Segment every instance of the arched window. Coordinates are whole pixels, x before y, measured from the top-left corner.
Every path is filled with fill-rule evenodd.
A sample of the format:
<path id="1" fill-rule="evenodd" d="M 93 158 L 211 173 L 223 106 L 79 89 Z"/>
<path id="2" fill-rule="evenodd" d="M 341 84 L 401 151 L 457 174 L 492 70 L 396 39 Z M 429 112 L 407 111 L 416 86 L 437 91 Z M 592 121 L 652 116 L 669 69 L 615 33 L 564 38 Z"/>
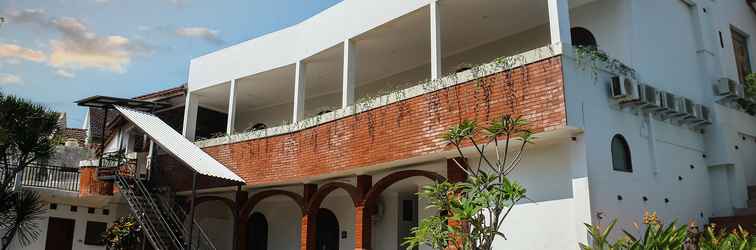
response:
<path id="1" fill-rule="evenodd" d="M 625 138 L 621 134 L 617 134 L 612 138 L 611 145 L 612 164 L 615 171 L 632 172 L 632 162 L 630 149 L 628 144 Z"/>
<path id="2" fill-rule="evenodd" d="M 597 42 L 593 34 L 587 29 L 580 27 L 576 27 L 571 29 L 572 43 L 573 46 L 591 47 L 598 48 Z"/>
<path id="3" fill-rule="evenodd" d="M 267 250 L 268 230 L 268 224 L 267 220 L 264 215 L 258 212 L 254 212 L 250 217 L 248 221 L 247 237 L 248 239 L 248 250 Z"/>

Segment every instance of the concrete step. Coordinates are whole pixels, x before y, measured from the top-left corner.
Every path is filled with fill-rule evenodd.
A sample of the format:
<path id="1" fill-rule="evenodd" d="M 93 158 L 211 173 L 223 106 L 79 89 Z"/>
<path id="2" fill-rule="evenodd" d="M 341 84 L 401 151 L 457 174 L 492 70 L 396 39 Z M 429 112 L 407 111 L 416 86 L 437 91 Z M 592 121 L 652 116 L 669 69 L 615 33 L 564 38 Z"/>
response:
<path id="1" fill-rule="evenodd" d="M 752 214 L 748 215 L 740 215 L 725 217 L 718 217 L 710 218 L 710 223 L 716 224 L 718 228 L 723 228 L 729 230 L 735 229 L 739 226 L 746 230 L 750 232 L 756 232 L 756 214 Z"/>
<path id="2" fill-rule="evenodd" d="M 734 216 L 743 216 L 756 215 L 756 207 L 751 207 L 747 208 L 739 208 L 735 209 L 734 214 Z"/>

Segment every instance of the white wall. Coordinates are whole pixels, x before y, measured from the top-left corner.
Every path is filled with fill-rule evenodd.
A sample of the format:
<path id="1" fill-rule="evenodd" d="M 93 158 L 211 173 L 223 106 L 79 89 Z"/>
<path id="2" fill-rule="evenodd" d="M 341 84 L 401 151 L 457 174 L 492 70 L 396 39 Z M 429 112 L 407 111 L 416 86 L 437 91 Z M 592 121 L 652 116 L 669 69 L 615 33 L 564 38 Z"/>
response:
<path id="1" fill-rule="evenodd" d="M 196 211 L 195 218 L 208 237 L 218 250 L 229 250 L 233 249 L 233 241 L 235 238 L 233 234 L 234 221 L 232 213 L 226 205 L 218 201 L 207 202 L 202 203 L 195 207 Z M 196 231 L 194 233 L 198 235 Z"/>
<path id="2" fill-rule="evenodd" d="M 120 217 L 128 214 L 127 208 L 121 204 L 110 204 L 106 206 L 96 208 L 95 214 L 88 214 L 88 208 L 86 205 L 74 203 L 57 203 L 57 210 L 50 210 L 49 203 L 44 205 L 48 210 L 42 217 L 38 224 L 40 227 L 39 238 L 28 245 L 23 247 L 18 243 L 18 237 L 14 238 L 14 243 L 11 244 L 10 249 L 17 250 L 34 250 L 45 249 L 45 246 L 48 232 L 47 229 L 48 222 L 50 217 L 69 219 L 75 220 L 73 244 L 72 249 L 81 250 L 104 250 L 105 246 L 86 245 L 84 242 L 86 231 L 86 227 L 87 221 L 100 222 L 105 222 L 109 225 Z M 77 212 L 70 212 L 70 205 L 78 205 Z M 109 209 L 109 215 L 103 215 L 103 209 Z"/>
<path id="3" fill-rule="evenodd" d="M 272 197 L 261 202 L 255 207 L 254 212 L 260 212 L 265 216 L 268 222 L 268 249 L 293 250 L 299 249 L 300 245 L 301 211 L 298 205 L 288 198 L 282 197 Z"/>

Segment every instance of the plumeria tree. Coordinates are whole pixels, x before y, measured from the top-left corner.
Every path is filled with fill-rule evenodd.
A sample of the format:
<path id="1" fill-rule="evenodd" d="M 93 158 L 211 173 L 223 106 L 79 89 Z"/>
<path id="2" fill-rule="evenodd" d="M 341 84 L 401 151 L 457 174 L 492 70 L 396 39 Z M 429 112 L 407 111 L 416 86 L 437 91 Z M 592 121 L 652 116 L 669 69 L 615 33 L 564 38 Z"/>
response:
<path id="1" fill-rule="evenodd" d="M 464 182 L 451 183 L 447 181 L 439 182 L 423 187 L 419 194 L 420 198 L 426 200 L 430 207 L 443 211 L 437 216 L 431 216 L 422 220 L 418 226 L 412 230 L 412 236 L 405 239 L 404 245 L 409 249 L 424 245 L 437 249 L 486 250 L 492 249 L 494 241 L 499 238 L 506 239 L 504 222 L 518 202 L 526 198 L 526 188 L 507 177 L 522 162 L 528 145 L 533 141 L 532 131 L 528 130 L 526 120 L 507 115 L 484 126 L 479 126 L 475 121 L 465 121 L 449 129 L 443 137 L 456 151 L 460 157 L 455 160 L 457 166 L 468 175 Z"/>

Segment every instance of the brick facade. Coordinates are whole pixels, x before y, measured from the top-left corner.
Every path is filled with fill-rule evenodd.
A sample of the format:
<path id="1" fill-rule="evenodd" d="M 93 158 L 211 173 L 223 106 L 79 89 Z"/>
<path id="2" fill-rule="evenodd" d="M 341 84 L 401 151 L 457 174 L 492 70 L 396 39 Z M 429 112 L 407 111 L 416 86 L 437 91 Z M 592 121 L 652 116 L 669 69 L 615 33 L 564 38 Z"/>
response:
<path id="1" fill-rule="evenodd" d="M 553 57 L 517 68 L 511 71 L 505 71 L 420 96 L 412 98 L 306 129 L 288 134 L 204 148 L 205 151 L 245 179 L 248 185 L 261 185 L 301 180 L 307 177 L 339 172 L 449 150 L 440 136 L 450 127 L 466 119 L 484 123 L 506 114 L 521 116 L 529 120 L 531 128 L 535 133 L 565 127 L 566 117 L 561 57 Z"/>

